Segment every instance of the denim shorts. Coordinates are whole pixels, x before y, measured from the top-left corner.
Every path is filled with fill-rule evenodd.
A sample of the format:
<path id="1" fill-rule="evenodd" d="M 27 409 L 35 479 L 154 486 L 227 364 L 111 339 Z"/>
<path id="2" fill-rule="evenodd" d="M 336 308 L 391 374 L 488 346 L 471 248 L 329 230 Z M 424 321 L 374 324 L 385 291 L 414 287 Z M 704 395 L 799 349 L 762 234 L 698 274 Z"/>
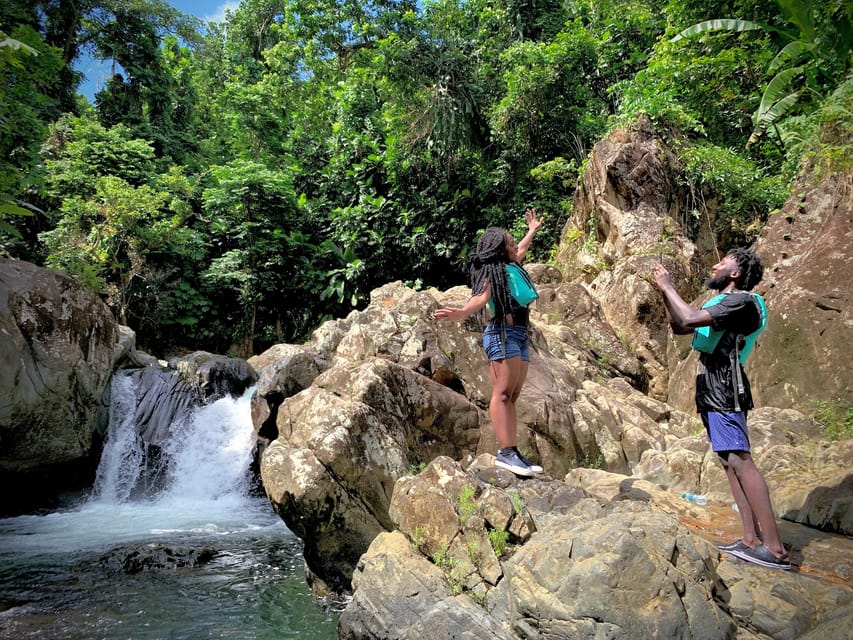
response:
<path id="1" fill-rule="evenodd" d="M 486 327 L 483 334 L 483 347 L 490 361 L 495 361 L 520 356 L 522 361 L 529 361 L 528 327 L 524 325 L 505 325 L 506 339 L 505 351 L 502 347 L 502 328 L 497 323 L 491 322 Z"/>
<path id="2" fill-rule="evenodd" d="M 740 451 L 749 452 L 750 448 L 746 420 L 746 413 L 740 412 L 725 412 L 707 411 L 701 413 L 702 420 L 705 426 L 708 437 L 712 445 L 712 449 L 715 453 L 733 451 Z"/>

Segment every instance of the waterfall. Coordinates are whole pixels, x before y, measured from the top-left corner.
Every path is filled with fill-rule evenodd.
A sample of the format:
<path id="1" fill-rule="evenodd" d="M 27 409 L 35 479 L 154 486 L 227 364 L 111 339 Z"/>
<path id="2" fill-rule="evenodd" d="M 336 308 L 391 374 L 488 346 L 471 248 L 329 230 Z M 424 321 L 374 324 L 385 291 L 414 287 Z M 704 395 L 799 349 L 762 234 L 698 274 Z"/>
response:
<path id="1" fill-rule="evenodd" d="M 94 493 L 102 501 L 118 503 L 127 501 L 142 474 L 145 457 L 145 447 L 136 430 L 135 417 L 136 406 L 134 390 L 131 378 L 125 373 L 116 371 L 111 380 L 111 401 L 107 437 L 95 478 Z"/>
<path id="2" fill-rule="evenodd" d="M 117 371 L 111 383 L 111 402 L 108 432 L 97 473 L 94 489 L 94 500 L 110 503 L 123 503 L 139 497 L 161 501 L 172 499 L 216 500 L 221 498 L 244 496 L 247 490 L 254 440 L 250 405 L 253 388 L 248 389 L 239 399 L 226 397 L 189 413 L 170 426 L 168 437 L 156 451 L 155 455 L 141 437 L 136 420 L 136 390 L 133 376 Z"/>

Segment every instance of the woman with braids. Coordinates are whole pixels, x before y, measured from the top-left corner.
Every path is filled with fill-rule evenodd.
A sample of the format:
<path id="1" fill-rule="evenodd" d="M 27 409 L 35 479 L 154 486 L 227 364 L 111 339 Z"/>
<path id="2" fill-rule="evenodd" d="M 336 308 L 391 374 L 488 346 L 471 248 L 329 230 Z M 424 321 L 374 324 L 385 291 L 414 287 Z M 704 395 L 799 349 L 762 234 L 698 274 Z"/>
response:
<path id="1" fill-rule="evenodd" d="M 742 539 L 720 546 L 721 550 L 748 562 L 775 569 L 790 569 L 789 560 L 778 531 L 767 483 L 751 457 L 746 413 L 754 407 L 750 387 L 743 366 L 766 322 L 767 311 L 762 297 L 750 292 L 763 276 L 763 266 L 755 253 L 742 249 L 733 249 L 712 268 L 712 275 L 705 286 L 721 293 L 699 309 L 689 306 L 676 291 L 667 270 L 660 264 L 653 269 L 653 277 L 663 296 L 667 319 L 674 333 L 683 334 L 694 333 L 692 348 L 699 351 L 699 368 L 696 378 L 696 404 L 713 450 L 718 456 L 726 473 L 742 522 Z"/>
<path id="2" fill-rule="evenodd" d="M 483 345 L 490 362 L 492 389 L 489 407 L 489 414 L 500 448 L 497 455 L 496 465 L 507 469 L 520 476 L 531 476 L 542 472 L 542 467 L 531 463 L 517 449 L 516 403 L 527 375 L 529 363 L 528 328 L 528 305 L 538 296 L 526 272 L 520 264 L 543 222 L 531 207 L 525 214 L 529 231 L 517 245 L 512 235 L 501 228 L 493 227 L 487 229 L 479 240 L 470 268 L 472 296 L 462 308 L 441 308 L 433 315 L 440 320 L 461 321 L 482 310 L 488 303 L 493 316 L 484 330 Z"/>

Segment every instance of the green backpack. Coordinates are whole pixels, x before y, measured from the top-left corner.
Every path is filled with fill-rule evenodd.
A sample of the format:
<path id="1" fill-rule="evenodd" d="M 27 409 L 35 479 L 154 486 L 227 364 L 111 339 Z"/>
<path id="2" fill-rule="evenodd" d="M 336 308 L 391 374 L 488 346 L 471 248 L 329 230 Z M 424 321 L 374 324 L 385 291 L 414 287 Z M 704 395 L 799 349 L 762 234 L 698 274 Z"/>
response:
<path id="1" fill-rule="evenodd" d="M 758 294 L 750 293 L 760 312 L 760 324 L 758 329 L 745 337 L 745 342 L 739 353 L 740 364 L 745 364 L 753 349 L 759 335 L 766 328 L 768 311 L 764 299 Z M 695 328 L 691 347 L 695 350 L 709 354 L 713 353 L 716 347 L 725 331 L 713 329 L 711 325 Z M 727 294 L 718 294 L 702 305 L 703 310 L 720 302 Z"/>
<path id="2" fill-rule="evenodd" d="M 513 263 L 507 263 L 506 268 L 509 289 L 512 296 L 520 306 L 526 307 L 539 297 L 534 285 L 527 273 L 520 265 Z"/>
<path id="3" fill-rule="evenodd" d="M 526 307 L 539 297 L 534 285 L 526 271 L 519 265 L 515 263 L 507 263 L 505 266 L 509 290 L 512 297 L 519 306 Z M 494 302 L 490 298 L 489 303 L 489 308 L 494 314 Z"/>

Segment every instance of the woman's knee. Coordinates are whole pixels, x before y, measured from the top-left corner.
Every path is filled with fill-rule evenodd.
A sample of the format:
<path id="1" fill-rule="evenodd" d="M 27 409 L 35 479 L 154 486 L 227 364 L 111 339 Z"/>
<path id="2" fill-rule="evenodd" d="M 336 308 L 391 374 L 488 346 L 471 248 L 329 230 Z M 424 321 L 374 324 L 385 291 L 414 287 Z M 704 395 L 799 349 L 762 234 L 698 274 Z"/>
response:
<path id="1" fill-rule="evenodd" d="M 509 389 L 493 388 L 492 393 L 492 399 L 503 404 L 514 402 L 512 393 Z"/>

